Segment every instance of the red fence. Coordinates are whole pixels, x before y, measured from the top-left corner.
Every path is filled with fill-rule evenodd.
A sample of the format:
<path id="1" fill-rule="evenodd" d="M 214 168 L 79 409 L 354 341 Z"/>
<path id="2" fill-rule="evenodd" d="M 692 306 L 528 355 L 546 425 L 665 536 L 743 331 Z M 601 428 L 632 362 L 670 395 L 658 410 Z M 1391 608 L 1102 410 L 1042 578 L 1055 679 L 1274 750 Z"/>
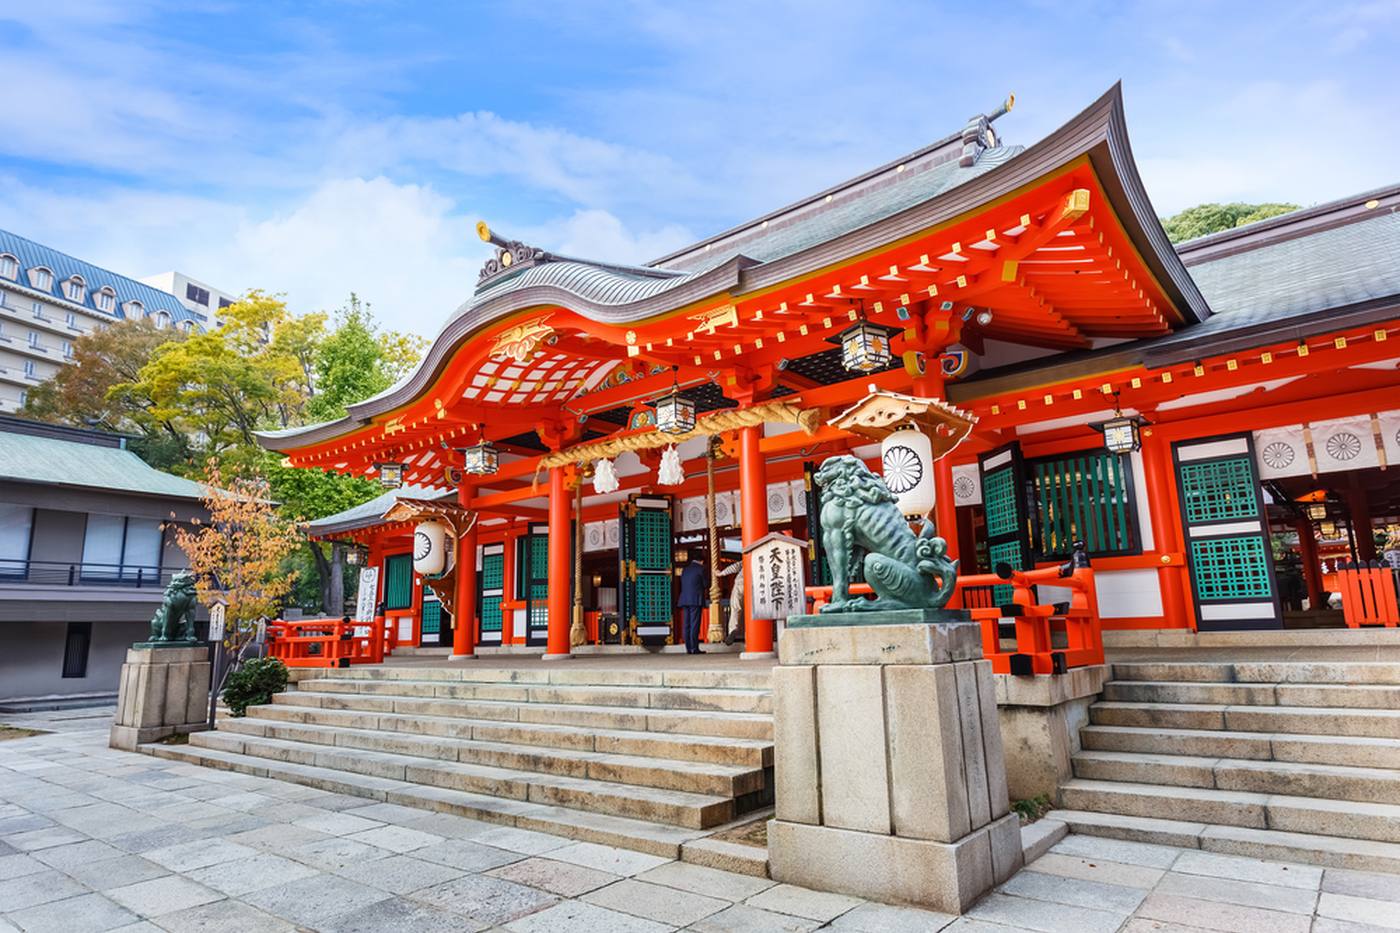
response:
<path id="1" fill-rule="evenodd" d="M 320 619 L 272 622 L 268 627 L 268 656 L 279 659 L 289 667 L 347 668 L 353 663 L 382 663 L 385 654 L 386 626 L 381 618 L 369 624 L 349 622 L 342 619 Z"/>
<path id="2" fill-rule="evenodd" d="M 990 606 L 966 606 L 973 619 L 982 624 L 984 658 L 992 661 L 994 672 L 1015 675 L 1061 674 L 1070 668 L 1104 664 L 1104 651 L 1092 569 L 1081 555 L 1065 565 L 1022 572 L 1000 563 L 995 574 L 965 576 L 958 580 L 959 591 L 994 587 L 1010 589 L 1010 602 Z M 1069 589 L 1070 600 L 1058 603 L 1038 603 L 1032 587 L 1039 585 Z M 1003 648 L 1003 626 L 1011 628 L 1015 646 Z M 1055 636 L 1062 636 L 1063 645 L 1057 647 Z M 985 602 L 987 597 L 978 597 L 975 602 Z"/>
<path id="3" fill-rule="evenodd" d="M 1066 565 L 1022 572 L 1003 564 L 997 567 L 997 573 L 959 577 L 951 606 L 961 606 L 981 625 L 984 657 L 992 662 L 995 673 L 1022 675 L 1061 674 L 1070 668 L 1104 664 L 1104 652 L 1092 570 L 1082 551 Z M 1060 603 L 1037 603 L 1033 586 L 1052 586 L 1070 590 L 1070 600 Z M 805 589 L 814 613 L 831 600 L 832 586 L 816 586 Z M 869 595 L 873 592 L 867 584 L 852 584 L 848 591 L 853 595 Z M 1011 629 L 1014 647 L 1003 649 L 1003 627 Z M 995 604 L 996 594 L 1010 589 L 1010 602 Z"/>
<path id="4" fill-rule="evenodd" d="M 1397 588 L 1394 570 L 1387 563 L 1344 563 L 1338 567 L 1336 575 L 1345 621 L 1348 627 L 1357 628 L 1363 625 L 1382 625 L 1395 628 L 1400 622 L 1400 606 L 1397 602 Z"/>

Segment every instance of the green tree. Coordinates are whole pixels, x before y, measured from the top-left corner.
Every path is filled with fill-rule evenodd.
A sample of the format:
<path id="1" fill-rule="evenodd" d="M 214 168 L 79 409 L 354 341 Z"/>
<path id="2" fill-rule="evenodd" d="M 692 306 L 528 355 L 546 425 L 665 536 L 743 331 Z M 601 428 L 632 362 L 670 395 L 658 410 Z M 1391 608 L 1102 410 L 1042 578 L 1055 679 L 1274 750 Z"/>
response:
<path id="1" fill-rule="evenodd" d="M 1299 209 L 1299 205 L 1288 203 L 1271 203 L 1250 204 L 1236 202 L 1227 204 L 1209 203 L 1193 206 L 1161 221 L 1171 243 L 1178 243 L 1288 213 Z"/>
<path id="2" fill-rule="evenodd" d="M 183 340 L 185 335 L 179 330 L 158 328 L 147 319 L 125 319 L 85 333 L 73 340 L 73 364 L 61 367 L 54 376 L 31 389 L 20 415 L 46 422 L 101 429 L 134 435 L 132 449 L 155 467 L 185 473 L 194 467 L 197 445 L 173 420 L 159 416 L 152 398 L 127 388 L 137 381 L 141 369 L 162 345 Z"/>
<path id="3" fill-rule="evenodd" d="M 319 345 L 314 368 L 314 383 L 317 390 L 309 405 L 308 413 L 312 421 L 328 421 L 344 416 L 348 406 L 384 391 L 409 371 L 421 356 L 425 345 L 423 338 L 393 331 L 379 332 L 373 322 L 369 306 L 352 293 L 347 303 L 335 314 L 333 330 Z"/>
<path id="4" fill-rule="evenodd" d="M 416 336 L 377 329 L 367 306 L 354 295 L 333 316 L 321 312 L 294 316 L 280 297 L 252 290 L 220 313 L 224 323 L 212 330 L 190 334 L 158 329 L 143 321 L 122 322 L 80 338 L 74 344 L 79 366 L 64 367 L 55 378 L 34 388 L 24 414 L 39 419 L 82 426 L 93 425 L 137 435 L 134 450 L 156 466 L 192 475 L 200 473 L 204 459 L 217 456 L 226 474 L 264 485 L 284 520 L 303 523 L 371 500 L 381 490 L 365 478 L 285 467 L 281 456 L 263 449 L 254 437 L 257 431 L 284 428 L 344 416 L 347 406 L 387 389 L 417 362 L 425 343 Z M 296 596 L 305 604 L 318 592 L 322 610 L 331 605 L 328 545 L 305 541 L 306 546 L 284 561 L 283 571 L 302 570 Z"/>
<path id="5" fill-rule="evenodd" d="M 200 438 L 207 454 L 219 455 L 236 448 L 256 449 L 256 430 L 286 427 L 301 422 L 311 389 L 306 367 L 289 345 L 298 349 L 318 339 L 314 329 L 324 327 L 324 317 L 310 316 L 310 323 L 293 318 L 282 299 L 253 290 L 223 311 L 224 323 L 219 327 L 157 348 L 132 382 L 114 388 L 151 401 L 154 417 L 178 425 L 187 435 Z M 245 458 L 235 454 L 230 459 L 236 462 Z"/>

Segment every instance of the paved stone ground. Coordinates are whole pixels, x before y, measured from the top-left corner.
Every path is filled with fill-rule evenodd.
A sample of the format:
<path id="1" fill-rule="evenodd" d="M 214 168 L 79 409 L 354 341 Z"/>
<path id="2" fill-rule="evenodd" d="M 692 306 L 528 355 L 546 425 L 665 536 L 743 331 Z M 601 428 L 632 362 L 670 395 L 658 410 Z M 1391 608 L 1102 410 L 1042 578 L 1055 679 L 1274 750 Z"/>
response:
<path id="1" fill-rule="evenodd" d="M 872 904 L 608 847 L 333 794 L 292 784 L 190 766 L 105 748 L 106 721 L 87 710 L 3 717 L 0 722 L 59 730 L 55 734 L 0 742 L 0 932 L 93 933 L 106 930 L 253 933 L 268 931 L 510 931 L 514 933 L 650 933 L 683 928 L 704 933 L 830 930 L 848 933 L 1003 933 L 1013 930 L 1077 933 L 1187 933 L 1198 930 L 1280 933 L 1355 933 L 1400 928 L 1400 878 L 1321 869 L 1079 836 L 1066 839 L 962 918 Z"/>

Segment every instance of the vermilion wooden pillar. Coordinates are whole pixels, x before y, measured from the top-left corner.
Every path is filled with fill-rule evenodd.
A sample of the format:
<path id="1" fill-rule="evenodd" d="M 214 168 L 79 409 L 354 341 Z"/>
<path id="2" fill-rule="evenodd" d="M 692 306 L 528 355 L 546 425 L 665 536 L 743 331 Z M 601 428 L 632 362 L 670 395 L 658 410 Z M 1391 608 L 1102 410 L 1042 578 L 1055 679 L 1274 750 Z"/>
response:
<path id="1" fill-rule="evenodd" d="M 957 515 L 953 480 L 951 456 L 946 456 L 934 462 L 933 473 L 935 492 L 934 521 L 938 535 L 946 540 L 948 560 L 956 560 L 960 552 Z M 914 387 L 915 395 L 928 398 L 936 398 L 946 401 L 946 381 L 937 369 L 939 365 L 936 351 L 928 354 L 928 365 L 934 370 L 915 380 Z"/>
<path id="2" fill-rule="evenodd" d="M 1346 496 L 1351 523 L 1354 530 L 1358 558 L 1363 561 L 1371 561 L 1376 559 L 1377 554 L 1367 491 L 1353 479 L 1352 486 Z"/>
<path id="3" fill-rule="evenodd" d="M 1299 551 L 1302 564 L 1302 573 L 1309 601 L 1309 607 L 1314 610 L 1325 607 L 1320 606 L 1322 589 L 1321 570 L 1313 524 L 1307 517 L 1295 519 L 1295 529 L 1299 537 Z"/>
<path id="4" fill-rule="evenodd" d="M 570 606 L 571 554 L 570 497 L 566 487 L 564 469 L 557 466 L 550 469 L 550 488 L 548 522 L 548 563 L 547 640 L 545 660 L 570 658 Z"/>
<path id="5" fill-rule="evenodd" d="M 746 546 L 768 534 L 766 469 L 760 446 L 763 431 L 759 425 L 740 429 L 740 491 L 742 510 L 741 541 Z M 743 559 L 743 571 L 745 575 L 745 657 L 770 657 L 774 650 L 773 622 L 753 618 L 752 601 L 754 592 L 751 556 L 746 554 Z"/>
<path id="6" fill-rule="evenodd" d="M 1159 566 L 1159 579 L 1165 627 L 1195 627 L 1195 615 L 1186 598 L 1187 579 L 1180 516 L 1170 495 L 1176 479 L 1168 441 L 1150 429 L 1143 432 L 1142 456 L 1155 548 L 1168 561 Z"/>
<path id="7" fill-rule="evenodd" d="M 476 521 L 472 521 L 471 528 L 457 541 L 452 659 L 473 657 L 477 640 L 477 550 L 478 538 Z M 474 494 L 474 487 L 462 485 L 458 489 L 459 505 L 468 506 Z"/>

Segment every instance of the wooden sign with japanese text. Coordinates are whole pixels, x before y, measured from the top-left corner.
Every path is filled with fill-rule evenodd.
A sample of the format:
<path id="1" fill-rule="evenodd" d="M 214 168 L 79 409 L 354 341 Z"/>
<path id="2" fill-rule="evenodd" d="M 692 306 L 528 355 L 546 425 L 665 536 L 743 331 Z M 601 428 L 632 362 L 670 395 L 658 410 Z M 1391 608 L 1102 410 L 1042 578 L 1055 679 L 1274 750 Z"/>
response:
<path id="1" fill-rule="evenodd" d="M 750 562 L 750 571 L 753 588 L 750 600 L 753 618 L 777 620 L 806 611 L 805 596 L 806 541 L 778 533 L 772 533 L 748 546 L 744 551 Z"/>

